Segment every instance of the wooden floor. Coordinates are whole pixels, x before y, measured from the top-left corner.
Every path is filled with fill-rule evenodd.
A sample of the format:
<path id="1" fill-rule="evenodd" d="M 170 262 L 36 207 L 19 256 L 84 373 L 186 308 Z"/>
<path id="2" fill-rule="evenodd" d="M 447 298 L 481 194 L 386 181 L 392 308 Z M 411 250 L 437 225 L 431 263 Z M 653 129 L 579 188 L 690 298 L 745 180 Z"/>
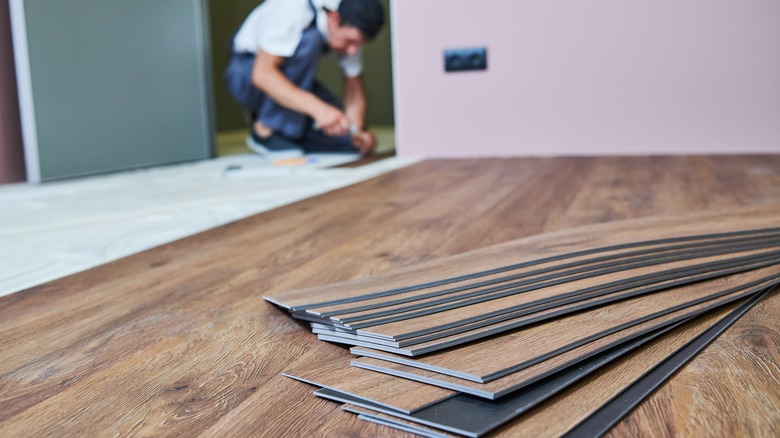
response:
<path id="1" fill-rule="evenodd" d="M 93 436 L 118 435 L 213 436 L 398 436 L 400 432 L 359 421 L 356 416 L 340 411 L 337 404 L 312 397 L 313 387 L 279 375 L 308 362 L 348 356 L 346 349 L 315 340 L 308 328 L 262 300 L 261 296 L 379 273 L 385 270 L 548 231 L 613 220 L 780 202 L 780 156 L 704 157 L 510 159 L 428 161 L 352 186 L 261 214 L 0 299 L 0 436 Z M 615 436 L 709 435 L 714 436 L 772 436 L 780 427 L 780 317 L 759 304 L 611 432 Z"/>

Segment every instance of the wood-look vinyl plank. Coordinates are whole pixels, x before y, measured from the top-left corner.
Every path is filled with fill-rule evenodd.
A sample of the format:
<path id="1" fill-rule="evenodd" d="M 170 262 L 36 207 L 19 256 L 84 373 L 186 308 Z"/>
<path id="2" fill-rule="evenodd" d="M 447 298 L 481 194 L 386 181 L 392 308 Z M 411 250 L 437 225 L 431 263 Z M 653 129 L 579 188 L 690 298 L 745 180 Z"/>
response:
<path id="1" fill-rule="evenodd" d="M 265 299 L 284 308 L 296 310 L 376 298 L 460 281 L 477 276 L 491 275 L 502 271 L 495 266 L 502 266 L 509 270 L 524 266 L 557 261 L 622 248 L 663 243 L 670 243 L 700 239 L 711 239 L 717 234 L 734 236 L 753 230 L 776 228 L 780 225 L 780 208 L 771 205 L 738 208 L 723 212 L 627 220 L 581 227 L 534 236 L 472 251 L 448 258 L 426 262 L 353 281 L 266 295 Z M 692 222 L 696 224 L 697 236 L 690 236 Z M 461 266 L 469 266 L 470 274 L 464 275 Z M 635 236 L 642 236 L 644 240 L 637 242 Z"/>
<path id="2" fill-rule="evenodd" d="M 590 380 L 597 380 L 611 369 L 614 374 L 620 363 L 631 360 L 653 368 L 652 374 L 672 360 L 678 362 L 690 360 L 692 350 L 697 351 L 710 342 L 768 294 L 760 293 L 747 301 L 730 305 L 688 321 L 646 345 L 632 354 L 615 360 L 606 367 L 595 369 L 591 378 L 568 380 L 559 385 L 559 376 L 579 367 L 572 367 L 521 391 L 516 392 L 493 401 L 463 395 L 459 395 L 410 415 L 402 414 L 337 393 L 317 392 L 318 396 L 354 405 L 434 428 L 472 437 L 479 437 L 519 417 L 518 421 L 522 421 L 522 415 L 533 408 L 544 409 L 543 401 L 550 399 L 549 404 L 557 402 L 555 396 L 576 383 L 580 392 L 587 391 Z M 627 398 L 622 395 L 605 403 L 596 413 L 617 409 L 619 414 L 631 408 L 647 393 L 641 390 L 639 395 L 633 394 Z M 599 433 L 588 435 L 582 434 L 586 425 L 582 423 L 572 428 L 576 422 L 563 415 L 558 421 L 569 421 L 570 436 L 600 436 Z M 604 419 L 597 419 L 592 414 L 586 422 L 595 422 L 601 425 L 599 432 L 609 428 L 617 415 L 608 416 Z M 647 389 L 649 385 L 640 382 L 647 379 L 646 375 L 633 383 L 629 389 L 639 386 Z M 622 387 L 618 383 L 612 390 L 617 393 Z M 576 401 L 576 397 L 569 397 L 569 401 Z M 594 426 L 589 426 L 587 430 L 594 431 Z M 669 357 L 662 356 L 674 350 Z M 641 371 L 642 367 L 636 367 L 635 371 Z M 608 377 L 605 382 L 613 383 Z M 562 406 L 560 411 L 567 412 Z"/>
<path id="3" fill-rule="evenodd" d="M 518 328 L 524 325 L 563 315 L 598 305 L 605 304 L 619 299 L 626 298 L 704 280 L 766 266 L 774 261 L 766 261 L 756 263 L 673 279 L 659 282 L 649 286 L 642 286 L 616 292 L 608 293 L 602 295 L 603 291 L 596 291 L 572 297 L 562 299 L 518 310 L 481 320 L 466 323 L 450 329 L 442 330 L 426 335 L 419 336 L 392 343 L 384 344 L 399 347 L 405 347 L 425 343 L 431 347 L 436 346 L 438 342 L 429 342 L 443 339 L 439 342 L 457 341 L 461 337 L 466 337 L 470 340 L 478 339 L 477 335 L 482 336 L 482 333 L 495 334 L 506 328 Z M 374 336 L 370 333 L 363 333 L 333 324 L 324 324 L 311 322 L 312 330 L 316 333 L 344 336 L 348 339 L 363 339 L 377 342 L 383 338 Z M 500 330 L 492 331 L 495 325 Z"/>
<path id="4" fill-rule="evenodd" d="M 443 429 L 453 432 L 469 434 L 465 431 L 474 429 L 479 430 L 504 418 L 516 415 L 532 407 L 615 359 L 653 339 L 679 326 L 681 323 L 657 330 L 610 349 L 576 365 L 558 372 L 547 378 L 497 400 L 487 400 L 466 394 L 460 394 L 417 411 L 410 415 L 424 424 L 438 427 L 444 425 Z M 325 388 L 315 391 L 315 395 L 335 401 L 365 407 L 373 410 L 406 417 L 397 410 L 388 408 L 363 398 Z M 452 427 L 447 427 L 444 422 Z"/>
<path id="5" fill-rule="evenodd" d="M 376 343 L 378 350 L 380 346 L 393 348 L 383 350 L 403 354 L 416 356 L 496 334 L 574 312 L 609 303 L 618 300 L 704 279 L 712 278 L 722 275 L 724 271 L 717 271 L 717 274 L 702 274 L 682 280 L 670 280 L 647 287 L 641 287 L 593 297 L 574 302 L 574 298 L 539 305 L 496 317 L 467 324 L 451 329 L 400 341 L 390 341 L 382 337 L 378 337 L 370 333 L 364 334 L 331 326 L 312 323 L 312 332 L 330 338 L 341 338 L 343 343 L 358 342 L 367 347 Z M 558 305 L 560 301 L 569 301 L 564 305 Z"/>
<path id="6" fill-rule="evenodd" d="M 376 373 L 366 370 L 350 366 L 350 357 L 344 357 L 335 360 L 309 363 L 283 373 L 287 377 L 323 388 L 327 388 L 355 396 L 392 409 L 409 414 L 458 394 L 456 392 L 439 387 L 429 385 L 406 379 L 401 379 L 389 375 Z"/>
<path id="7" fill-rule="evenodd" d="M 619 347 L 638 338 L 657 332 L 687 319 L 701 315 L 722 305 L 744 298 L 746 294 L 742 293 L 725 297 L 714 302 L 671 313 L 617 332 L 532 365 L 518 371 L 485 383 L 480 383 L 396 362 L 389 361 L 385 358 L 363 357 L 352 360 L 353 366 L 391 375 L 445 388 L 483 398 L 493 400 L 524 390 L 543 379 L 588 360 L 595 356 Z"/>
<path id="8" fill-rule="evenodd" d="M 570 263 L 559 266 L 551 266 L 546 269 L 536 269 L 488 280 L 464 284 L 432 293 L 414 295 L 410 293 L 400 300 L 397 296 L 379 298 L 361 302 L 357 305 L 352 303 L 309 309 L 302 313 L 331 319 L 348 327 L 361 328 L 378 324 L 370 321 L 362 324 L 354 324 L 360 321 L 373 320 L 395 314 L 404 313 L 437 304 L 486 295 L 490 293 L 532 285 L 543 287 L 610 273 L 632 268 L 729 253 L 734 253 L 754 249 L 780 246 L 779 236 L 774 234 L 755 238 L 740 240 L 730 239 L 726 243 L 714 244 L 707 241 L 699 242 L 703 247 L 695 244 L 675 245 L 674 249 L 663 247 L 657 249 L 641 251 L 641 255 L 623 255 L 584 260 L 580 263 Z"/>
<path id="9" fill-rule="evenodd" d="M 396 341 L 419 336 L 522 309 L 564 298 L 600 291 L 604 294 L 652 284 L 663 281 L 763 260 L 771 260 L 780 261 L 780 252 L 773 248 L 747 251 L 743 253 L 721 255 L 692 260 L 677 261 L 660 265 L 636 268 L 537 289 L 522 288 L 516 292 L 511 291 L 505 292 L 488 301 L 481 301 L 465 306 L 458 306 L 451 304 L 442 305 L 419 311 L 407 319 L 380 324 L 360 329 L 359 334 L 371 334 Z"/>
<path id="10" fill-rule="evenodd" d="M 648 286 L 644 286 L 603 294 L 604 291 L 597 291 L 531 307 L 492 317 L 463 324 L 456 327 L 398 341 L 390 341 L 369 333 L 357 333 L 343 328 L 312 323 L 312 333 L 328 336 L 328 339 L 338 338 L 342 339 L 341 343 L 360 342 L 362 346 L 377 348 L 396 353 L 415 356 L 443 349 L 535 323 L 605 304 L 615 301 L 686 284 L 766 266 L 775 262 L 768 261 L 665 281 Z"/>
<path id="11" fill-rule="evenodd" d="M 771 286 L 780 281 L 780 264 L 769 267 L 697 283 L 678 289 L 632 298 L 615 305 L 601 307 L 539 324 L 513 332 L 427 355 L 414 359 L 399 355 L 361 347 L 353 347 L 351 351 L 355 354 L 383 359 L 483 383 L 520 370 L 535 363 L 626 328 L 678 310 L 711 304 L 720 298 L 737 296 Z"/>

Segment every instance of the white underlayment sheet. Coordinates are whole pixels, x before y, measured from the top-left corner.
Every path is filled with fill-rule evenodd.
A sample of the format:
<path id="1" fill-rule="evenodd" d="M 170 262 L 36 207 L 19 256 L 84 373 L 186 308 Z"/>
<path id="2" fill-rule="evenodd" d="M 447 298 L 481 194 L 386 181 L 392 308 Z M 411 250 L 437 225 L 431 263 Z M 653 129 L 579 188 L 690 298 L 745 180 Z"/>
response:
<path id="1" fill-rule="evenodd" d="M 19 291 L 236 220 L 362 181 L 416 162 L 412 159 L 390 158 L 355 168 L 323 168 L 352 160 L 337 156 L 319 156 L 308 165 L 278 167 L 254 155 L 244 154 L 192 163 L 126 172 L 37 185 L 19 184 L 0 186 L 0 297 Z"/>

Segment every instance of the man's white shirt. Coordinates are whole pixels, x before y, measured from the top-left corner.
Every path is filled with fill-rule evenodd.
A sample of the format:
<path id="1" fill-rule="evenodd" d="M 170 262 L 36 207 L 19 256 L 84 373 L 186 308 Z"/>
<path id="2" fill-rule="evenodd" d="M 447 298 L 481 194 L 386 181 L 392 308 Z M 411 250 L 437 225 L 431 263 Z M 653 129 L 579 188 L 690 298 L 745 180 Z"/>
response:
<path id="1" fill-rule="evenodd" d="M 233 47 L 236 52 L 247 52 L 256 53 L 261 50 L 272 55 L 283 57 L 289 57 L 293 55 L 301 40 L 303 32 L 315 18 L 307 0 L 266 0 L 251 12 L 237 33 L 233 42 Z M 311 0 L 317 10 L 316 26 L 327 42 L 328 36 L 327 15 L 323 8 L 333 11 L 337 10 L 341 0 Z M 352 77 L 360 75 L 363 71 L 362 48 L 354 55 L 350 56 L 338 53 L 334 54 L 346 76 Z"/>

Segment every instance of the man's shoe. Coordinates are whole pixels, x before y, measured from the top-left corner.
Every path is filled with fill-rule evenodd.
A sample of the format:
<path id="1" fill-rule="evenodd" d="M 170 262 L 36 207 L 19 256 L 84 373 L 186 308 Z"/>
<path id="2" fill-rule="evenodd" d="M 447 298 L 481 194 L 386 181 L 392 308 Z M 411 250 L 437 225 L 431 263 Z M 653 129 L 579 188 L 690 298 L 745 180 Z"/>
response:
<path id="1" fill-rule="evenodd" d="M 247 139 L 247 146 L 254 152 L 262 156 L 272 160 L 298 158 L 304 156 L 304 151 L 299 145 L 281 135 L 274 133 L 267 137 L 261 137 L 252 131 L 251 134 Z"/>

